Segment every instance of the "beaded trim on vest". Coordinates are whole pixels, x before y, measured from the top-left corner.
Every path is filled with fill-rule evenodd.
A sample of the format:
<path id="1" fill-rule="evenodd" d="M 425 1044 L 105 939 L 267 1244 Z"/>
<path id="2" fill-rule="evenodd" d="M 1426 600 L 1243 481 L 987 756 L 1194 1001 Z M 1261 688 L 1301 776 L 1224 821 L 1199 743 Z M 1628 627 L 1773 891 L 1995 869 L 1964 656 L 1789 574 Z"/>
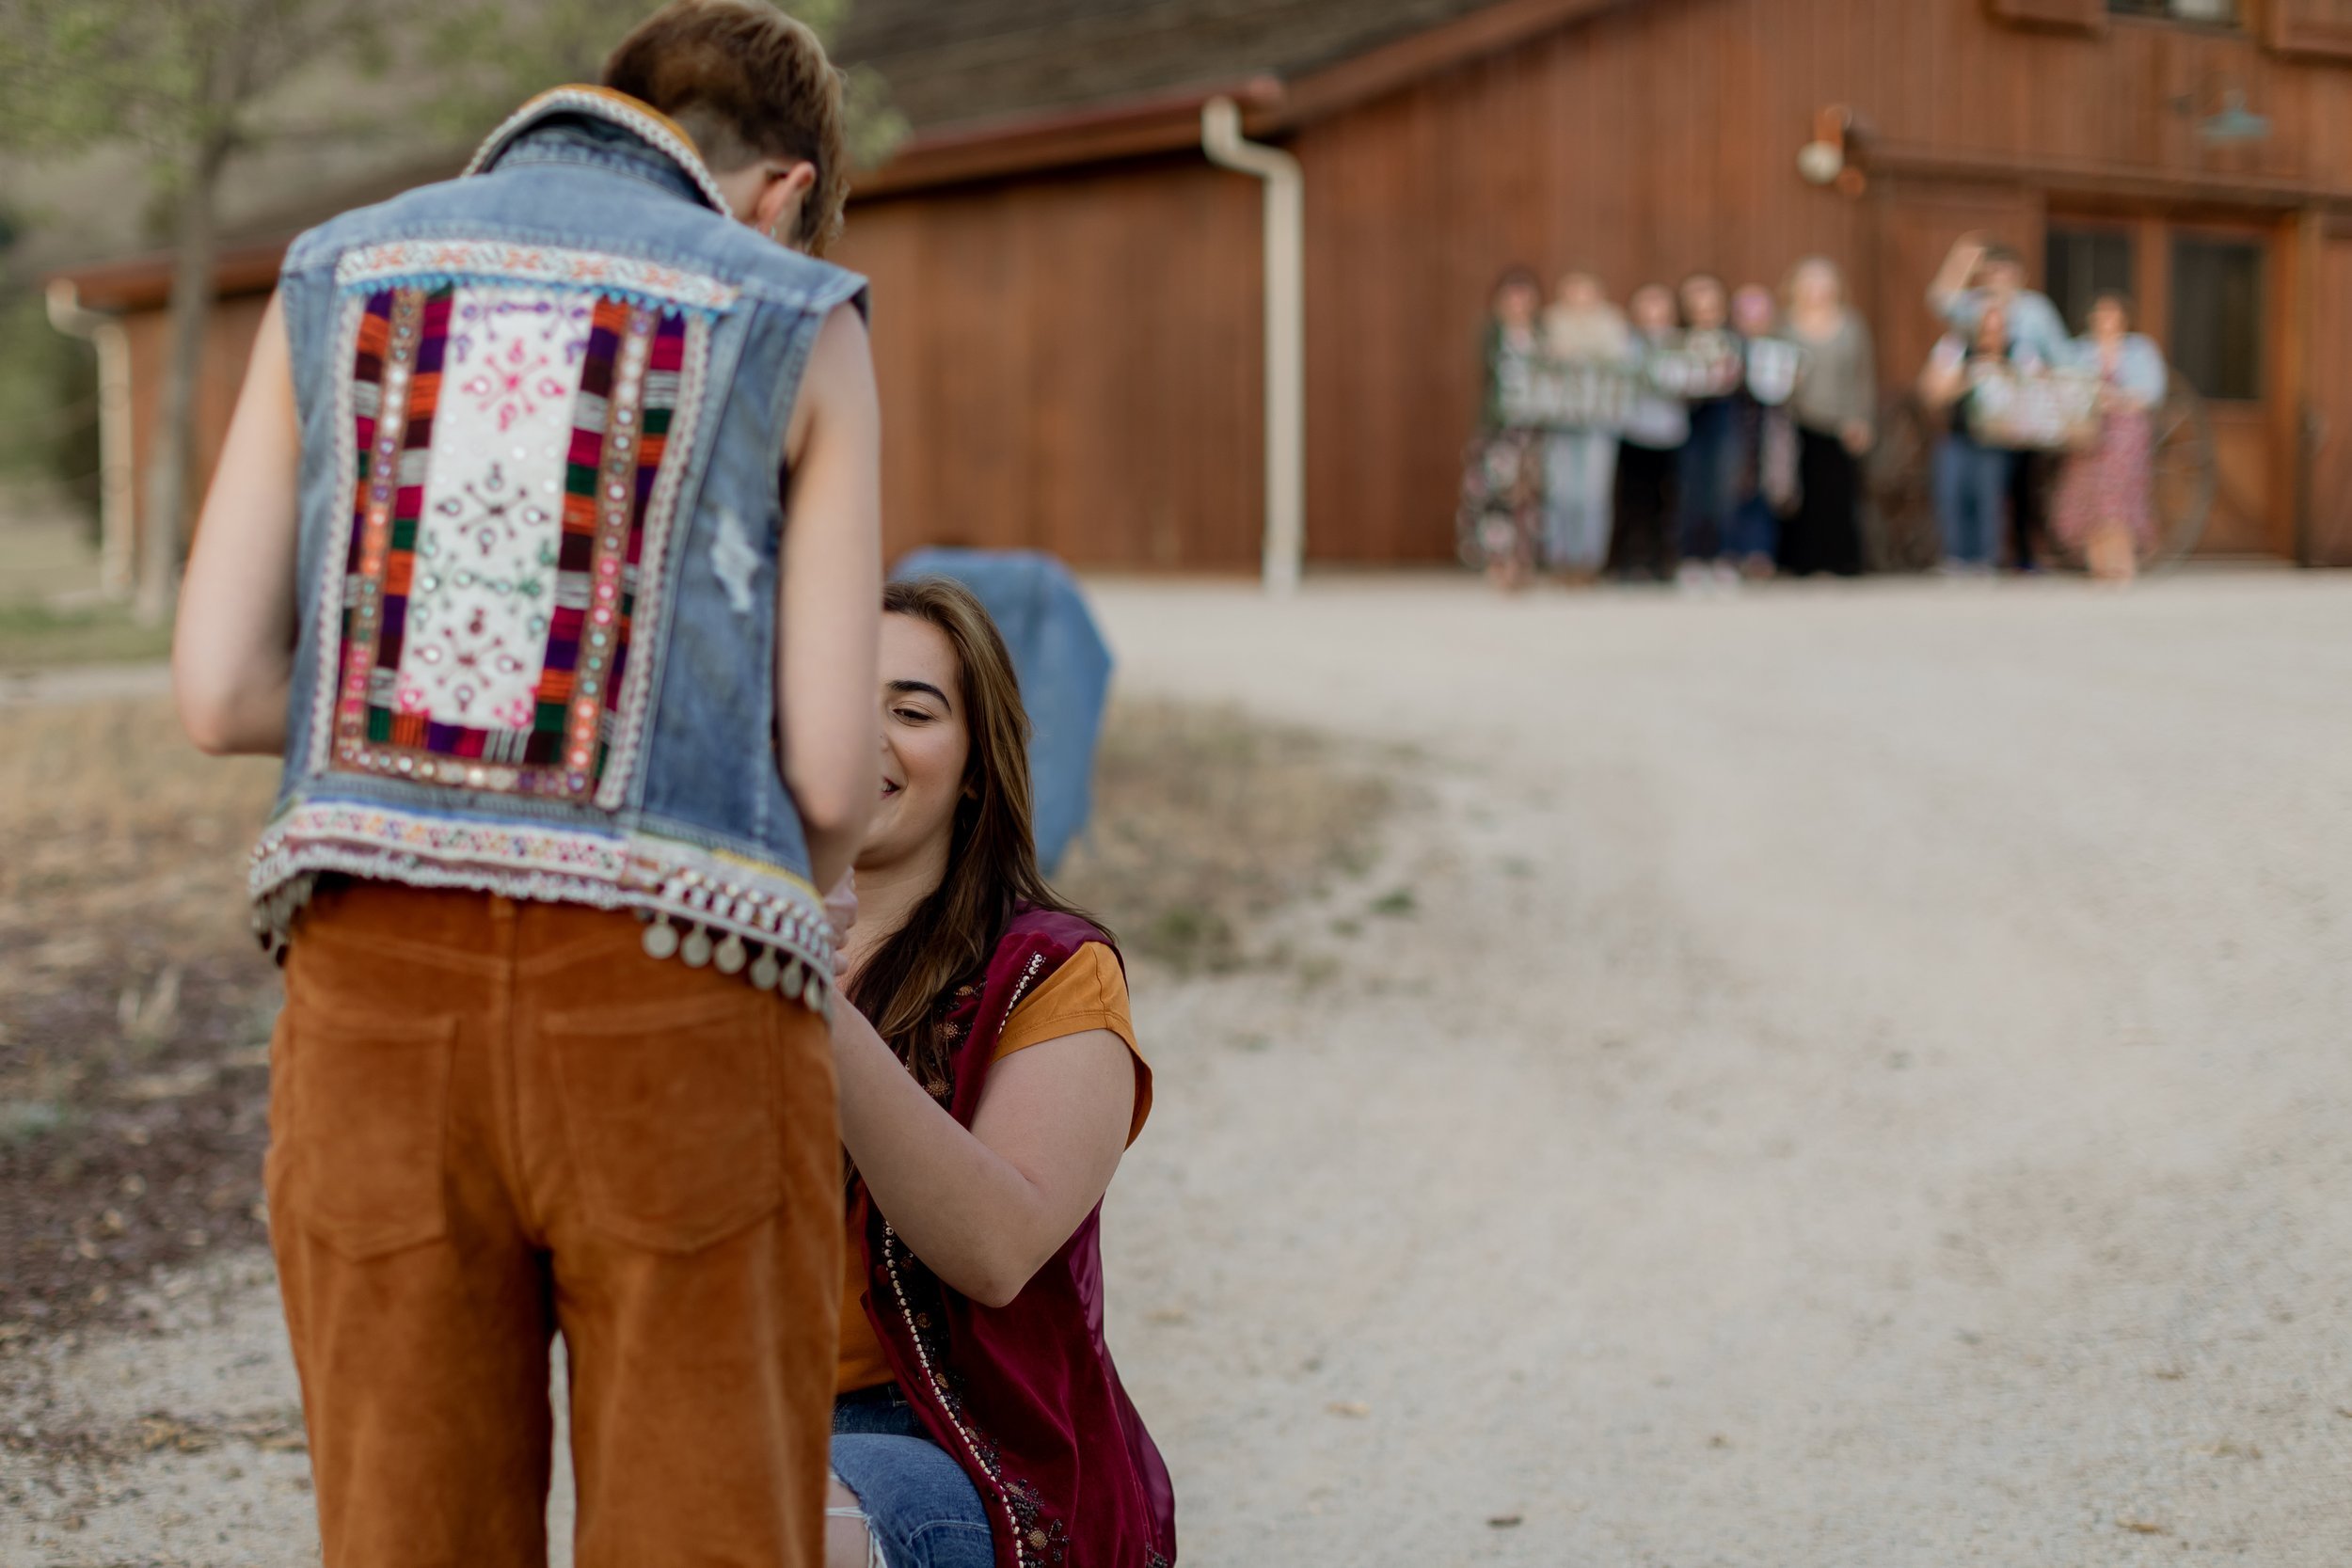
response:
<path id="1" fill-rule="evenodd" d="M 633 911 L 647 923 L 643 946 L 650 956 L 743 976 L 753 984 L 820 1009 L 831 988 L 833 940 L 809 884 L 728 855 L 650 834 L 467 820 L 364 803 L 309 801 L 296 804 L 266 826 L 254 850 L 250 875 L 254 929 L 265 951 L 281 958 L 294 919 L 310 900 L 321 875 L 336 873 L 416 886 L 467 889 L 509 896 Z"/>
<path id="2" fill-rule="evenodd" d="M 997 1539 L 1009 1546 L 1016 1568 L 1052 1568 L 1064 1560 L 1068 1535 L 1067 1523 L 1048 1516 L 1034 1486 L 1007 1478 L 1000 1447 L 973 1421 L 956 1386 L 946 1345 L 940 1339 L 940 1316 L 918 1307 L 916 1297 L 943 1288 L 885 1219 L 882 1225 L 882 1257 L 891 1288 L 891 1303 L 915 1353 L 917 1369 L 931 1398 L 949 1423 L 961 1446 L 989 1484 L 983 1506 L 992 1506 L 1004 1526 Z M 1028 991 L 1044 965 L 1043 955 L 1033 955 L 997 1016 L 998 1031 Z"/>
<path id="3" fill-rule="evenodd" d="M 691 138 L 673 119 L 640 100 L 598 86 L 574 85 L 548 89 L 529 101 L 490 135 L 463 171 L 462 177 L 485 172 L 519 135 L 539 122 L 562 113 L 582 114 L 623 126 L 675 161 L 694 183 L 711 209 L 724 215 L 731 209 Z"/>

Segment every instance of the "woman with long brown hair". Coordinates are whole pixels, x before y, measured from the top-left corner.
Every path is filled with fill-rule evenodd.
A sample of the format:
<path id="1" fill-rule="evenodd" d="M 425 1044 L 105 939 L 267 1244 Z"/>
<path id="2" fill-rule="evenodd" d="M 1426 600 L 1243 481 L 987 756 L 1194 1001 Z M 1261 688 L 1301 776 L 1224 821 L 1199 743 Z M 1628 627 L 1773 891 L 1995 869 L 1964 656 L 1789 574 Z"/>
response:
<path id="1" fill-rule="evenodd" d="M 1136 1046 L 1122 967 L 1110 935 L 1053 894 L 1039 871 L 1031 831 L 1026 719 L 1009 656 L 985 610 L 959 584 L 934 578 L 887 587 L 881 640 L 882 799 L 856 863 L 856 906 L 833 1036 L 850 1193 L 837 1376 L 828 1562 L 845 1568 L 1147 1567 L 1174 1561 L 1172 1498 L 1165 1467 L 1120 1386 L 1103 1337 L 1100 1203 L 1121 1155 L 1149 1115 L 1152 1078 Z"/>

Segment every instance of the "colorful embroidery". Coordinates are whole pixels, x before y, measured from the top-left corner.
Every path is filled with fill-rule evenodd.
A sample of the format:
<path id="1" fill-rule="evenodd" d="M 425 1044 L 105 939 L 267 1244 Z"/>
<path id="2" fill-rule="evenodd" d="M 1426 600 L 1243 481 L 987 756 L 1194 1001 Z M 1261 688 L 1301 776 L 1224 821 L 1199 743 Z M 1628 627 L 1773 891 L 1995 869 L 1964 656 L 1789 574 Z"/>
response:
<path id="1" fill-rule="evenodd" d="M 396 671 L 393 712 L 447 727 L 485 731 L 485 752 L 509 761 L 528 761 L 528 747 L 515 744 L 533 728 L 555 603 L 562 532 L 561 473 L 571 447 L 571 392 L 589 342 L 591 303 L 542 291 L 497 292 L 460 288 L 451 300 L 442 397 L 468 417 L 441 420 L 416 531 L 405 633 Z"/>
<path id="2" fill-rule="evenodd" d="M 638 427 L 641 531 L 632 542 L 628 566 L 633 598 L 628 610 L 632 625 L 661 626 L 666 580 L 659 564 L 669 560 L 671 530 L 679 523 L 679 499 L 688 465 L 684 460 L 664 461 L 665 454 L 691 452 L 697 439 L 702 388 L 707 381 L 711 332 L 706 326 L 663 322 L 644 371 L 644 415 Z M 609 810 L 622 806 L 649 709 L 656 659 L 645 657 L 615 663 L 609 675 L 617 703 L 596 805 Z M 631 438 L 624 429 L 613 450 L 625 458 Z M 643 490 L 646 473 L 653 473 L 650 495 Z M 600 649 L 592 637 L 592 657 Z"/>
<path id="3" fill-rule="evenodd" d="M 1025 1480 L 1012 1483 L 1006 1492 L 1028 1559 L 1058 1568 L 1066 1560 L 1068 1544 L 1067 1524 L 1045 1513 L 1043 1499 L 1034 1481 Z"/>
<path id="4" fill-rule="evenodd" d="M 355 249 L 342 257 L 337 267 L 337 284 L 346 291 L 372 292 L 392 287 L 440 288 L 477 279 L 592 291 L 664 309 L 707 313 L 725 311 L 735 304 L 741 292 L 736 285 L 682 268 L 647 260 L 579 249 L 492 240 L 404 240 Z"/>
<path id="5" fill-rule="evenodd" d="M 323 871 L 423 885 L 470 888 L 514 897 L 634 909 L 707 933 L 781 956 L 761 984 L 797 997 L 819 1006 L 832 967 L 832 939 L 814 888 L 791 875 L 646 832 L 497 822 L 352 802 L 305 801 L 287 810 L 266 827 L 255 849 L 248 884 L 262 913 L 261 934 L 273 945 L 282 941 L 304 880 Z"/>
<path id="6" fill-rule="evenodd" d="M 587 800 L 605 777 L 616 735 L 634 742 L 647 682 L 628 680 L 639 594 L 662 560 L 682 464 L 665 465 L 675 421 L 698 392 L 706 323 L 607 295 L 511 283 L 379 291 L 368 298 L 355 331 L 349 405 L 357 457 L 353 540 L 342 584 L 342 658 L 329 767 L 473 789 Z"/>

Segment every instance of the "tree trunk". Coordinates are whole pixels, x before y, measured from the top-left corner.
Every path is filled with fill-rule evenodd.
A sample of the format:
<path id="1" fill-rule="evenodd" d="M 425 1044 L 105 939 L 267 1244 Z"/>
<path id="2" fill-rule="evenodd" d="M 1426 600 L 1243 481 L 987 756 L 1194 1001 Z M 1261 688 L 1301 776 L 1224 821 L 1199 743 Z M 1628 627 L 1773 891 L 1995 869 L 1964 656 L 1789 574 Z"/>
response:
<path id="1" fill-rule="evenodd" d="M 215 301 L 214 270 L 216 248 L 215 204 L 219 175 L 228 154 L 227 137 L 216 135 L 193 150 L 176 201 L 173 236 L 175 249 L 167 353 L 150 451 L 135 610 L 141 623 L 158 625 L 171 613 L 176 600 L 188 508 L 188 482 L 194 451 L 198 387 L 208 324 Z"/>

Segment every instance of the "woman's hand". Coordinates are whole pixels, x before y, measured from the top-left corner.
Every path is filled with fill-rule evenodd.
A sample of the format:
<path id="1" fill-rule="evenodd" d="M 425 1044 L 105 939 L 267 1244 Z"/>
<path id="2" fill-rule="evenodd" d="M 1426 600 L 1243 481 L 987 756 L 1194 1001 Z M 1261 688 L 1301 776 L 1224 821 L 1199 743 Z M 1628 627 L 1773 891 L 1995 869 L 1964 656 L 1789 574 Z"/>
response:
<path id="1" fill-rule="evenodd" d="M 832 930 L 834 979 L 839 980 L 846 974 L 849 965 L 846 951 L 847 937 L 857 922 L 858 904 L 853 868 L 846 871 L 823 899 L 823 910 Z"/>
<path id="2" fill-rule="evenodd" d="M 1842 443 L 1851 455 L 1860 457 L 1868 451 L 1873 442 L 1873 433 L 1869 423 L 1862 420 L 1851 420 L 1842 425 L 1840 433 Z"/>
<path id="3" fill-rule="evenodd" d="M 1949 316 L 1951 305 L 1972 285 L 1978 266 L 1990 245 L 1981 231 L 1971 230 L 1955 241 L 1929 286 L 1927 296 L 1930 306 L 1939 316 Z"/>

